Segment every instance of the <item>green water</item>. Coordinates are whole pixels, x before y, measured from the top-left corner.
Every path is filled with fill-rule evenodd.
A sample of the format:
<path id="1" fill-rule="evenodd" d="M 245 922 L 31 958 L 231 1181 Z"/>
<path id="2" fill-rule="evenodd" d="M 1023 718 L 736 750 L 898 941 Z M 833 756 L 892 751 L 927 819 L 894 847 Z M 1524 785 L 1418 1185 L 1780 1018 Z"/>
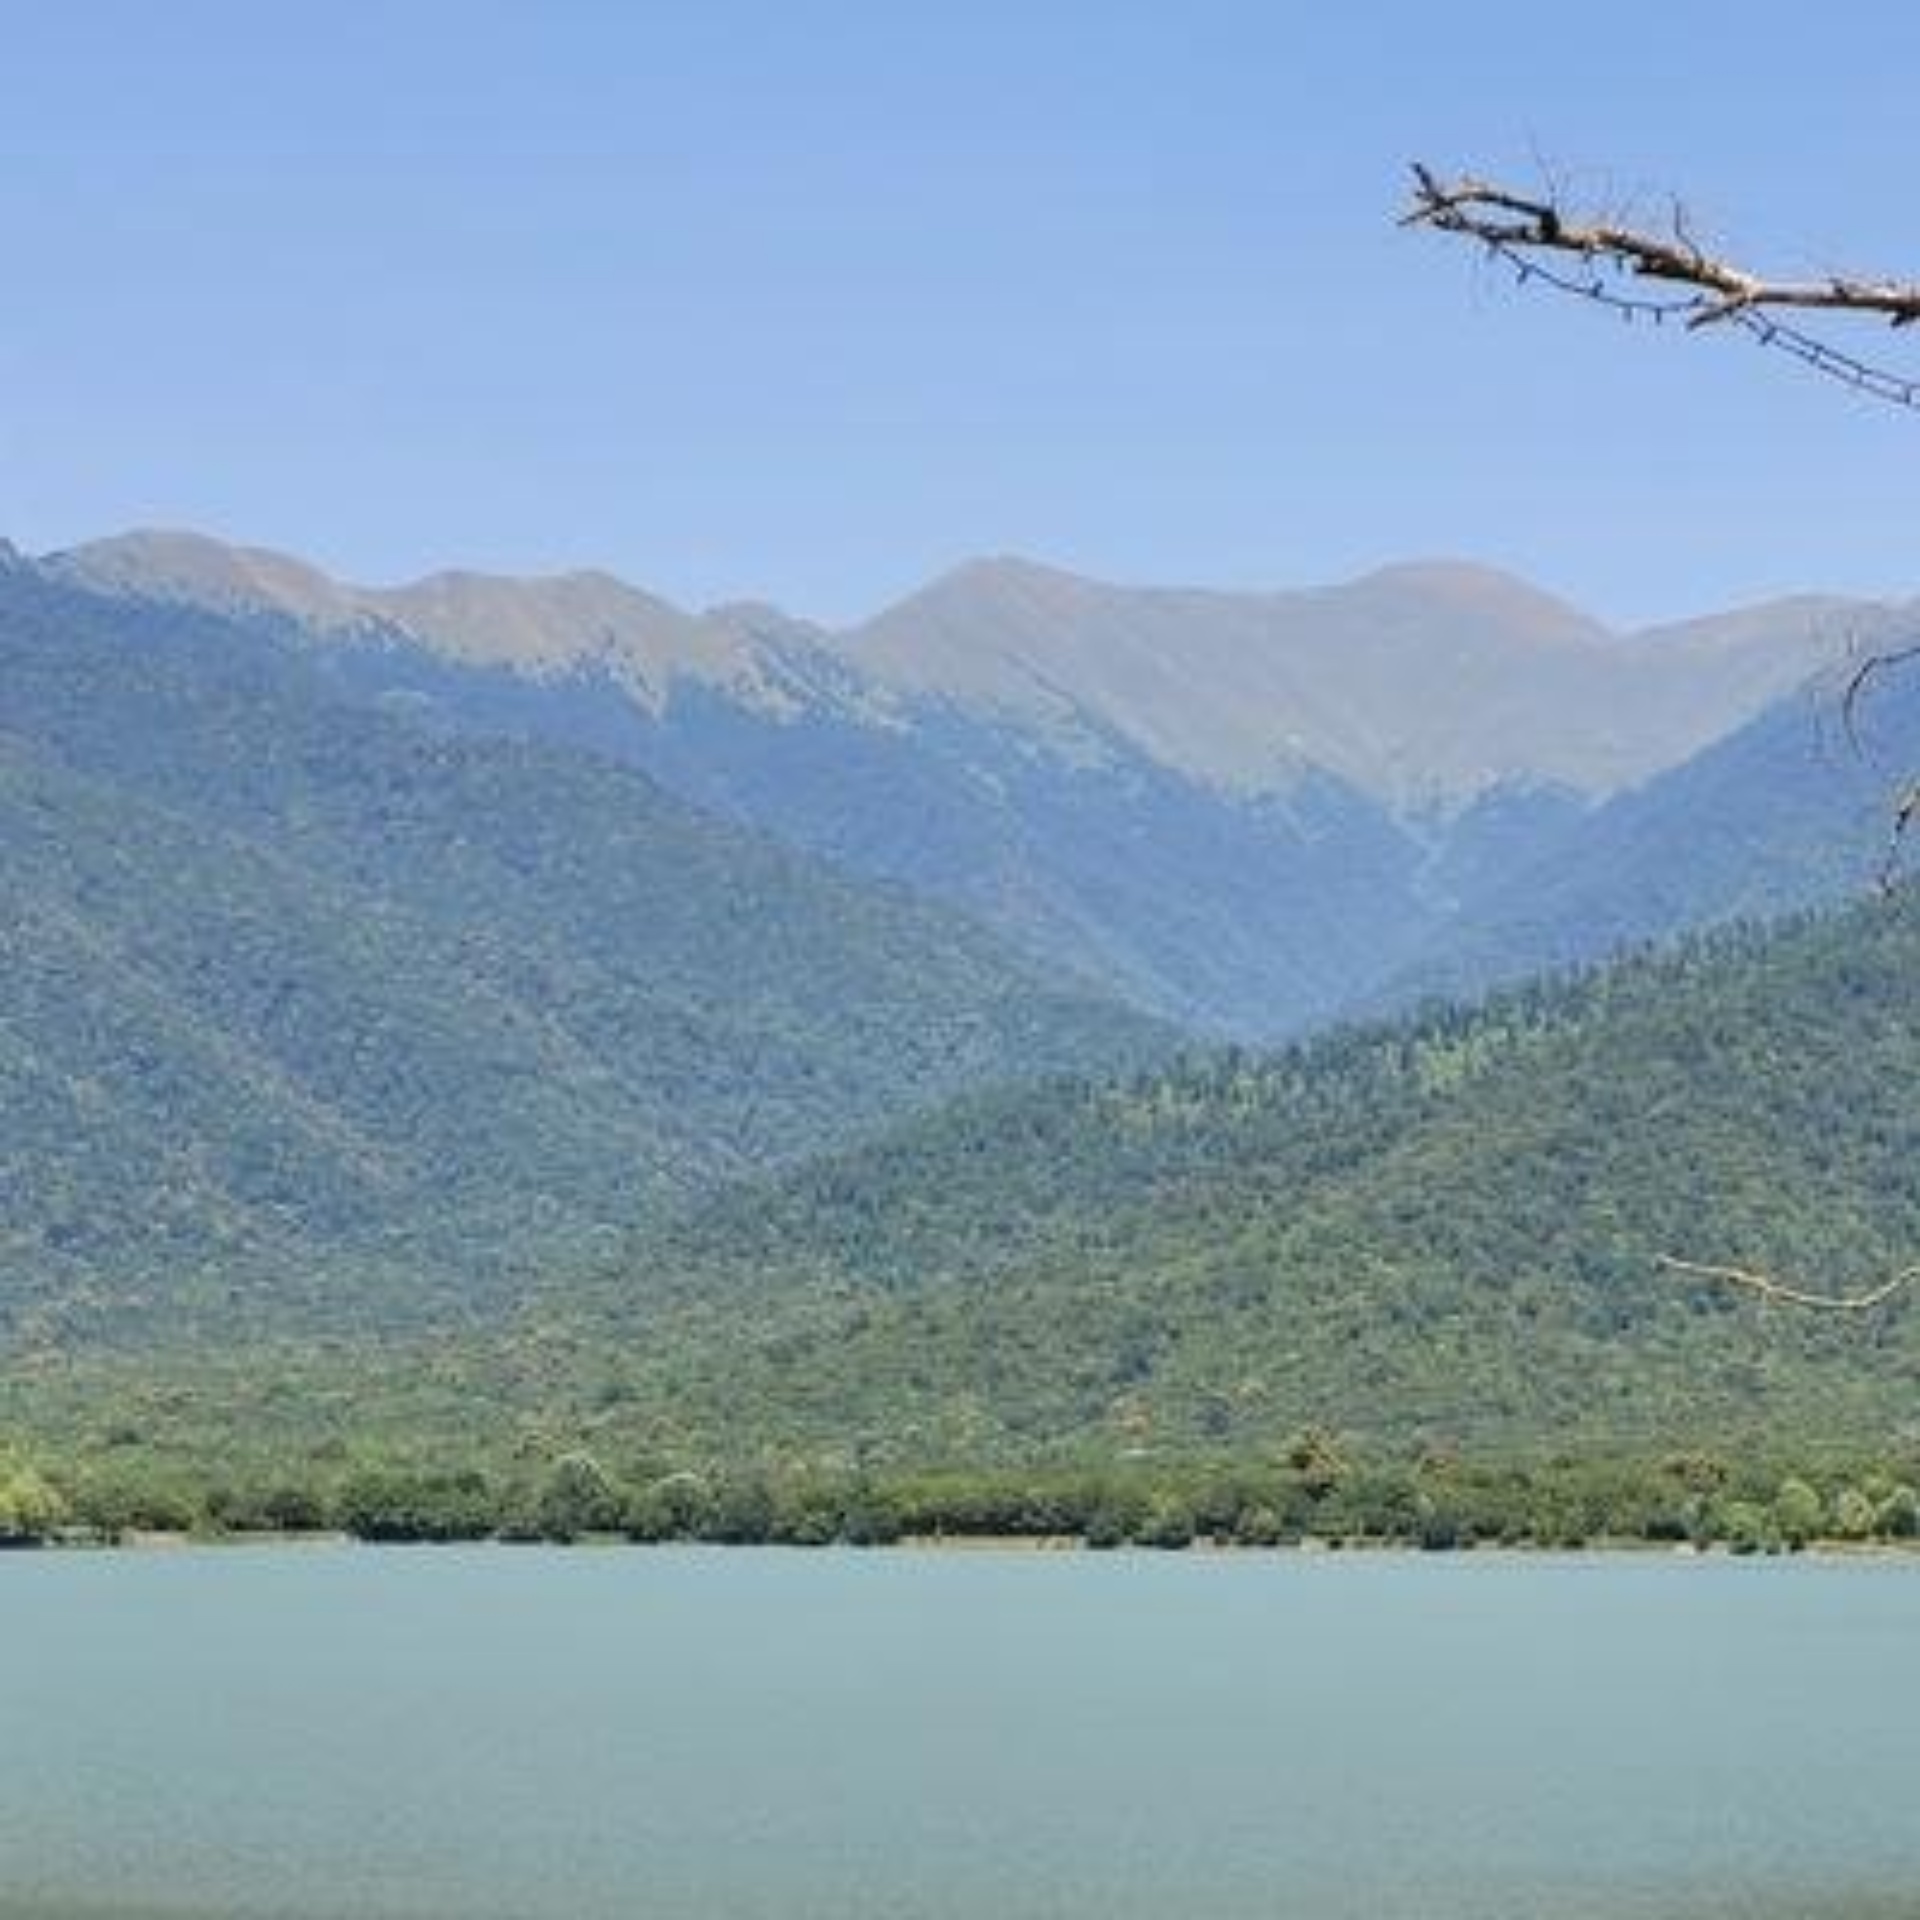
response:
<path id="1" fill-rule="evenodd" d="M 867 1920 L 1288 1916 L 1288 1920 L 1508 1920 L 1920 1915 L 1920 1727 L 1911 1678 L 1920 1640 L 1920 1564 L 1752 1564 L 1601 1560 L 428 1549 L 0 1556 L 0 1913 L 390 1916 Z"/>

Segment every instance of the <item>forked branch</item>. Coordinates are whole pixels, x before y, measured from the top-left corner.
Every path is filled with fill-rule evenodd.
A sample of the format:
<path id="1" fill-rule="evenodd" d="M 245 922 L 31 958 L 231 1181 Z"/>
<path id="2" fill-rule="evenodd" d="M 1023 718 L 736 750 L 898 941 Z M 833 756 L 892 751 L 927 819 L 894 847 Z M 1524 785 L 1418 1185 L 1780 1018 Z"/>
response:
<path id="1" fill-rule="evenodd" d="M 1804 1290 L 1765 1273 L 1739 1267 L 1707 1264 L 1661 1255 L 1656 1263 L 1663 1269 L 1683 1277 L 1711 1280 L 1746 1290 L 1770 1301 L 1820 1311 L 1861 1313 L 1883 1305 L 1920 1279 L 1920 1266 L 1907 1268 L 1875 1288 L 1860 1293 L 1832 1295 Z"/>

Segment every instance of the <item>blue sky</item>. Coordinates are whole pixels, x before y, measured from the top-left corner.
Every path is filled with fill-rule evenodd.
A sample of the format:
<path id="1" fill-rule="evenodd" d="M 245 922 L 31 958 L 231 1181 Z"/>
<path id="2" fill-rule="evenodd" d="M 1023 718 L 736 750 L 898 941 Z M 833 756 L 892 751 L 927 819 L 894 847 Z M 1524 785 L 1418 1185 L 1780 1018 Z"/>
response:
<path id="1" fill-rule="evenodd" d="M 688 602 L 756 595 L 826 618 L 860 614 L 967 554 L 1016 550 L 1115 578 L 1282 585 L 1335 578 L 1390 558 L 1455 552 L 1510 566 L 1619 620 L 1679 613 L 1794 587 L 1920 590 L 1920 416 L 1872 408 L 1739 344 L 1647 336 L 1505 285 L 1444 244 L 1393 228 L 1407 158 L 1524 171 L 1537 151 L 1624 189 L 1681 188 L 1705 226 L 1764 262 L 1920 272 L 1919 9 L 1904 5 L 1420 5 L 925 3 L 257 3 L 0 0 L 7 102 L 0 124 L 0 531 L 36 550 L 136 523 L 187 524 L 297 550 L 375 581 L 454 563 L 520 570 L 602 563 Z"/>

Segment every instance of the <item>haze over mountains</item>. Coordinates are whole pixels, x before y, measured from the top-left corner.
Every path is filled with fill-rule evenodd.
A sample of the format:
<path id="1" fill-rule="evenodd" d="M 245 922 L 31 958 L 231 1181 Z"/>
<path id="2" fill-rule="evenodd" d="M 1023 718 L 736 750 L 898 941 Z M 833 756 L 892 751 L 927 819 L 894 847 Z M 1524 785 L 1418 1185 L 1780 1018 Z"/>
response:
<path id="1" fill-rule="evenodd" d="M 691 614 L 602 573 L 523 579 L 452 572 L 393 589 L 349 586 L 295 559 L 181 533 L 137 532 L 42 560 L 45 575 L 128 601 L 195 606 L 301 638 L 341 691 L 442 727 L 581 746 L 640 767 L 682 796 L 865 877 L 901 882 L 963 909 L 1020 947 L 1200 1031 L 1262 1039 L 1437 987 L 1460 991 L 1710 918 L 1801 904 L 1865 882 L 1883 825 L 1884 771 L 1838 754 L 1810 781 L 1816 716 L 1802 689 L 1856 648 L 1902 631 L 1903 609 L 1812 596 L 1622 635 L 1524 583 L 1482 567 L 1436 562 L 1390 568 L 1341 587 L 1271 594 L 1118 587 L 1013 558 L 970 562 L 857 627 L 833 632 L 755 604 Z M 1697 806 L 1703 784 L 1719 793 L 1725 832 L 1701 842 Z M 1766 798 L 1784 778 L 1798 796 L 1790 822 Z"/>

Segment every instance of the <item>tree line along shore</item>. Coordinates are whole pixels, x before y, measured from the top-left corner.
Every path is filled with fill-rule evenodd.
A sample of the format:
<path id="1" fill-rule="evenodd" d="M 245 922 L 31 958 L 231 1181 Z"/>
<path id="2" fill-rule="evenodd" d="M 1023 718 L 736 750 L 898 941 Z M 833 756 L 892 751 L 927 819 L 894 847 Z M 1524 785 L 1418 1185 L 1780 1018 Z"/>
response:
<path id="1" fill-rule="evenodd" d="M 1694 1449 L 1647 1459 L 1496 1461 L 1426 1450 L 1408 1458 L 1370 1459 L 1317 1432 L 1299 1436 L 1266 1461 L 1178 1463 L 1138 1460 L 1079 1467 L 883 1471 L 609 1466 L 585 1450 L 564 1451 L 536 1468 L 373 1462 L 326 1476 L 282 1476 L 243 1483 L 169 1471 L 161 1463 L 35 1462 L 20 1454 L 0 1456 L 0 1545 L 110 1544 L 154 1536 L 205 1538 L 336 1536 L 366 1542 L 567 1541 L 607 1537 L 646 1542 L 813 1546 L 992 1541 L 1149 1548 L 1383 1545 L 1442 1551 L 1479 1547 L 1561 1549 L 1608 1545 L 1715 1549 L 1744 1554 L 1920 1542 L 1920 1459 L 1853 1457 L 1795 1461 Z"/>

